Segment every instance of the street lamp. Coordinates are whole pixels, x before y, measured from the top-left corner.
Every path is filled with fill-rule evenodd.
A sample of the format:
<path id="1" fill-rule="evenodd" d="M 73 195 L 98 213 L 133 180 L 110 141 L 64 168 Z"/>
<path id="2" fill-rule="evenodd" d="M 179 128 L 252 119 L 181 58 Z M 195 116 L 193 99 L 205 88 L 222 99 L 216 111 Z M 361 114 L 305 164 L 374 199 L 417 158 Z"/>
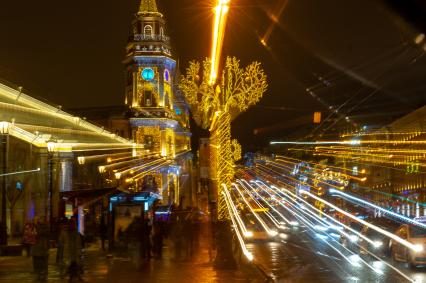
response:
<path id="1" fill-rule="evenodd" d="M 7 245 L 7 237 L 6 214 L 6 208 L 7 200 L 6 202 L 7 194 L 7 178 L 8 146 L 9 134 L 10 126 L 10 122 L 0 122 L 0 132 L 1 136 L 2 154 L 3 159 L 2 162 L 2 189 L 1 193 L 2 197 L 1 206 L 1 228 L 3 231 L 0 230 L 1 240 L 1 245 Z"/>
<path id="2" fill-rule="evenodd" d="M 49 221 L 50 229 L 52 232 L 53 228 L 53 177 L 53 161 L 54 153 L 56 149 L 56 142 L 54 141 L 48 141 L 47 143 L 48 159 L 48 181 L 49 201 L 49 208 L 48 212 L 49 216 Z"/>

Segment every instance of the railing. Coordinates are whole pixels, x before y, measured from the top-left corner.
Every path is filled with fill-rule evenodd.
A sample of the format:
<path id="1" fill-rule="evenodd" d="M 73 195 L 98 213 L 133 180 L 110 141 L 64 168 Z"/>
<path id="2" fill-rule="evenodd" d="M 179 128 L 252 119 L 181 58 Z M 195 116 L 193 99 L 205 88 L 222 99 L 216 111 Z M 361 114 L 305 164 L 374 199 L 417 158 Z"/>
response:
<path id="1" fill-rule="evenodd" d="M 168 36 L 160 35 L 155 35 L 139 34 L 135 34 L 134 36 L 134 40 L 137 41 L 162 41 L 168 43 L 170 39 Z"/>

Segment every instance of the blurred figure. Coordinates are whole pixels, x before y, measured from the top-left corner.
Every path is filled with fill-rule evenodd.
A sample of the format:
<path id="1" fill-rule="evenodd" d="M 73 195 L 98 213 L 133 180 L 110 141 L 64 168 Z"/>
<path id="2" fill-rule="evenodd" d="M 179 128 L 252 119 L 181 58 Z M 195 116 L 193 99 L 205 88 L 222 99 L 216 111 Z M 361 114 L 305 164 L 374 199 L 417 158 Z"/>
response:
<path id="1" fill-rule="evenodd" d="M 3 224 L 0 220 L 0 245 L 5 245 L 7 242 L 7 228 L 5 224 Z"/>
<path id="2" fill-rule="evenodd" d="M 29 257 L 31 256 L 31 250 L 32 246 L 36 244 L 36 228 L 33 222 L 26 222 L 24 226 L 23 240 L 22 242 L 26 252 L 26 256 Z"/>
<path id="3" fill-rule="evenodd" d="M 182 250 L 184 247 L 184 237 L 183 224 L 180 216 L 177 216 L 176 220 L 173 225 L 172 234 L 173 232 L 172 237 L 174 241 L 175 257 L 176 260 L 181 260 L 182 258 Z"/>
<path id="4" fill-rule="evenodd" d="M 128 249 L 131 254 L 132 262 L 136 268 L 139 268 L 140 264 L 140 260 L 141 242 L 142 227 L 143 225 L 142 221 L 140 217 L 134 217 L 133 221 L 130 224 L 126 231 L 126 233 L 127 241 L 129 249 Z"/>
<path id="5" fill-rule="evenodd" d="M 145 218 L 142 224 L 141 235 L 142 239 L 141 243 L 142 257 L 149 260 L 151 257 L 151 227 L 149 223 L 149 219 Z"/>
<path id="6" fill-rule="evenodd" d="M 105 223 L 105 221 L 102 217 L 100 225 L 100 235 L 101 241 L 102 251 L 105 251 L 105 242 L 107 238 L 108 232 L 108 227 Z"/>
<path id="7" fill-rule="evenodd" d="M 68 226 L 68 230 L 65 235 L 64 244 L 64 257 L 69 265 L 68 271 L 69 277 L 70 282 L 76 278 L 80 281 L 82 281 L 82 267 L 81 262 L 82 250 L 83 246 L 81 236 L 77 229 L 77 225 L 76 224 L 75 219 L 71 219 Z"/>
<path id="8" fill-rule="evenodd" d="M 58 238 L 57 249 L 56 264 L 59 266 L 61 277 L 63 277 L 65 269 L 64 253 L 68 230 L 68 220 L 66 219 L 61 222 L 59 226 L 59 234 Z"/>
<path id="9" fill-rule="evenodd" d="M 42 218 L 36 222 L 36 243 L 32 246 L 31 253 L 33 258 L 33 262 L 34 270 L 37 275 L 37 279 L 40 281 L 47 281 L 48 269 L 49 243 L 49 238 L 50 234 L 48 226 L 46 223 L 44 218 Z"/>
<path id="10" fill-rule="evenodd" d="M 153 228 L 153 252 L 155 257 L 158 258 L 162 258 L 162 254 L 164 235 L 164 230 L 161 222 L 155 222 Z"/>
<path id="11" fill-rule="evenodd" d="M 192 256 L 193 250 L 193 234 L 192 225 L 190 217 L 190 215 L 188 215 L 185 219 L 183 223 L 183 238 L 184 238 L 183 242 L 183 246 L 185 254 L 185 258 L 189 260 Z"/>

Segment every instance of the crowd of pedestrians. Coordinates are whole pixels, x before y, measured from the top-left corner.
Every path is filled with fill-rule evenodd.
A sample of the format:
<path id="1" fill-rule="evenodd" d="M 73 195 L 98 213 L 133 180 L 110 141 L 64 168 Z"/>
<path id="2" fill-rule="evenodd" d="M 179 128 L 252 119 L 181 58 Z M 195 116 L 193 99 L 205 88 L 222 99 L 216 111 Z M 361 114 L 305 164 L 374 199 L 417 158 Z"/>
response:
<path id="1" fill-rule="evenodd" d="M 134 217 L 130 224 L 125 228 L 119 227 L 117 235 L 111 235 L 112 227 L 101 221 L 98 234 L 103 252 L 105 249 L 106 241 L 115 238 L 115 252 L 127 253 L 136 267 L 141 267 L 143 263 L 149 262 L 152 258 L 158 260 L 163 258 L 163 247 L 167 244 L 171 258 L 177 261 L 189 260 L 194 256 L 194 251 L 198 248 L 200 228 L 200 222 L 191 211 L 175 211 L 166 218 L 153 219 L 145 215 L 141 217 Z M 36 218 L 24 224 L 22 239 L 22 244 L 25 256 L 32 258 L 34 273 L 39 281 L 46 281 L 48 273 L 49 251 L 52 247 L 57 247 L 56 260 L 56 265 L 62 278 L 68 277 L 70 281 L 77 280 L 82 281 L 83 265 L 84 237 L 78 232 L 76 218 L 68 219 L 64 218 L 58 221 L 53 227 L 43 218 Z M 109 249 L 111 243 L 108 241 Z"/>
<path id="2" fill-rule="evenodd" d="M 75 279 L 82 280 L 82 267 L 81 260 L 83 245 L 83 240 L 82 236 L 77 229 L 76 221 L 73 217 L 71 220 L 63 219 L 58 223 L 58 227 L 56 243 L 57 247 L 56 262 L 59 268 L 62 279 L 68 274 L 71 282 Z M 33 268 L 38 280 L 43 281 L 47 280 L 48 271 L 49 251 L 54 241 L 51 240 L 55 238 L 48 224 L 44 218 L 35 218 L 32 222 L 27 222 L 24 226 L 24 231 L 22 241 L 23 246 L 27 257 L 32 257 L 33 261 Z"/>
<path id="3" fill-rule="evenodd" d="M 167 221 L 159 219 L 155 221 L 148 218 L 134 217 L 133 220 L 125 230 L 118 229 L 117 237 L 118 241 L 117 246 L 119 250 L 127 249 L 134 265 L 139 266 L 142 261 L 146 261 L 152 258 L 160 260 L 163 256 L 163 247 L 166 241 L 169 249 L 174 259 L 179 261 L 184 260 L 190 260 L 198 246 L 199 241 L 200 221 L 194 218 L 192 213 L 188 212 L 175 212 Z"/>

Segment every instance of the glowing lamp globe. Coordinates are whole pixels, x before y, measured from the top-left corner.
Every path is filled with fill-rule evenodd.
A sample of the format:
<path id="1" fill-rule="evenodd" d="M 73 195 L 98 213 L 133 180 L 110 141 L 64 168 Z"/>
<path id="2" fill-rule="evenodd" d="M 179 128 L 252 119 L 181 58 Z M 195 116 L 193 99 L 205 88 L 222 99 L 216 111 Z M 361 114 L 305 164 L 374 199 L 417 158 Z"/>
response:
<path id="1" fill-rule="evenodd" d="M 150 68 L 146 68 L 142 71 L 141 75 L 144 80 L 149 81 L 153 80 L 155 75 L 154 70 Z"/>

